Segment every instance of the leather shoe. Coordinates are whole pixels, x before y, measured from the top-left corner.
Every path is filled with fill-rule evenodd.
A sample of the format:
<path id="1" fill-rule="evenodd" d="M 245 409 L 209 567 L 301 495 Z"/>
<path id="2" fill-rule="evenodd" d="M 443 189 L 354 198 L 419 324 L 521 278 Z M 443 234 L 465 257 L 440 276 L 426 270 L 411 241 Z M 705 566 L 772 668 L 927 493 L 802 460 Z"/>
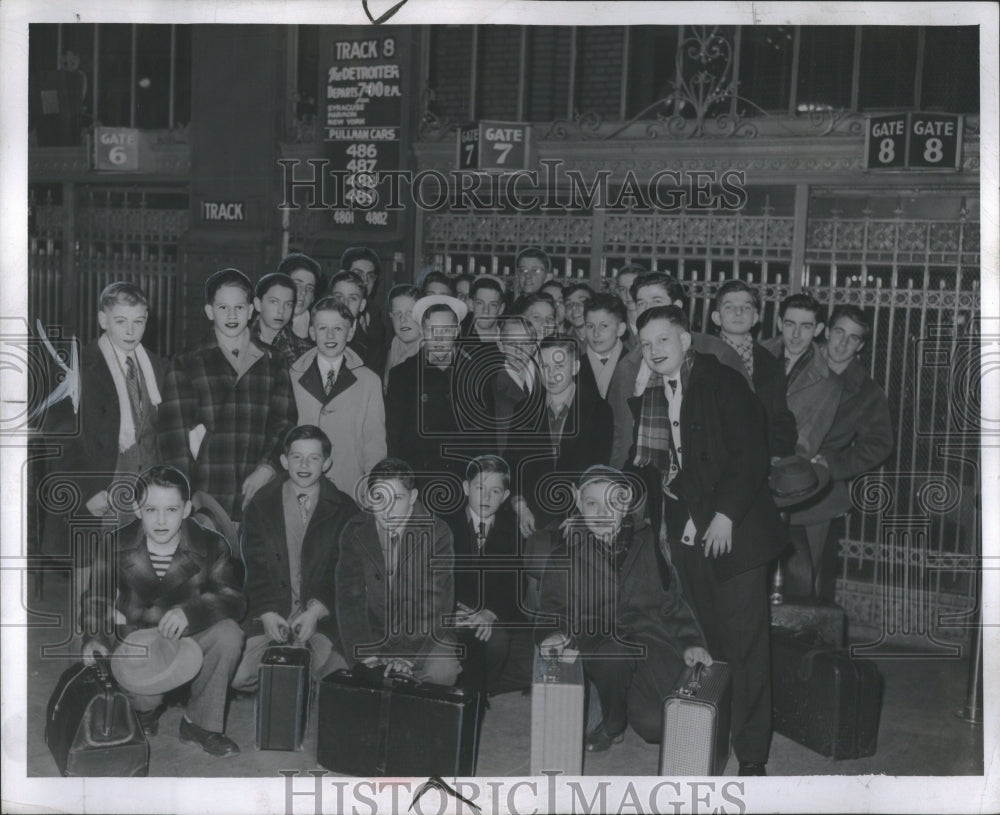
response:
<path id="1" fill-rule="evenodd" d="M 586 750 L 589 752 L 603 752 L 608 750 L 614 744 L 622 742 L 624 738 L 624 730 L 613 736 L 608 736 L 602 724 L 586 736 Z"/>
<path id="2" fill-rule="evenodd" d="M 137 711 L 137 717 L 143 733 L 146 737 L 152 737 L 156 735 L 158 731 L 159 718 L 162 711 L 161 706 L 148 711 Z"/>
<path id="3" fill-rule="evenodd" d="M 183 717 L 180 726 L 180 742 L 185 743 L 197 743 L 209 754 L 218 757 L 225 757 L 241 753 L 238 745 L 222 733 L 208 731 L 190 722 Z"/>
<path id="4" fill-rule="evenodd" d="M 762 762 L 740 762 L 738 776 L 766 776 L 766 764 Z"/>

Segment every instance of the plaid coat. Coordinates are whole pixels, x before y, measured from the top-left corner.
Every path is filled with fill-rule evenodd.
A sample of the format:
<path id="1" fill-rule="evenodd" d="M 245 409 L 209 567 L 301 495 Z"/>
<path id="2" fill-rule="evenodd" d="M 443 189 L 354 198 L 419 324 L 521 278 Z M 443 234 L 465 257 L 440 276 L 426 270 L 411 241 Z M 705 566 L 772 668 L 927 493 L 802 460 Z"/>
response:
<path id="1" fill-rule="evenodd" d="M 189 476 L 192 491 L 203 490 L 217 499 L 235 522 L 242 517 L 242 481 L 260 466 L 266 464 L 281 472 L 280 457 L 284 435 L 296 422 L 296 413 L 287 368 L 281 356 L 251 343 L 248 352 L 259 354 L 258 358 L 239 379 L 213 336 L 205 342 L 178 355 L 168 371 L 158 419 L 158 440 L 162 463 L 175 465 Z M 202 423 L 207 430 L 196 459 L 191 456 L 188 433 Z"/>
<path id="2" fill-rule="evenodd" d="M 190 518 L 183 521 L 181 538 L 170 565 L 162 579 L 157 577 L 149 556 L 142 523 L 138 520 L 107 534 L 103 540 L 109 555 L 96 558 L 90 585 L 83 597 L 84 632 L 111 647 L 114 609 L 125 617 L 125 626 L 117 632 L 122 639 L 135 629 L 155 627 L 166 612 L 174 608 L 183 610 L 189 622 L 182 635 L 198 633 L 226 617 L 239 621 L 245 613 L 246 603 L 237 569 L 228 544 L 222 536 L 201 526 Z"/>

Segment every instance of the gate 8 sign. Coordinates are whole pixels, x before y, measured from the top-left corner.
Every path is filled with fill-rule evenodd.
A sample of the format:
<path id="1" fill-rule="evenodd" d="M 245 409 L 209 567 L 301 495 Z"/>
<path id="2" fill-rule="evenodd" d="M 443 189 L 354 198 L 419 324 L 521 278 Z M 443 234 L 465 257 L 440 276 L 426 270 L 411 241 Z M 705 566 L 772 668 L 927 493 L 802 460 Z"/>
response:
<path id="1" fill-rule="evenodd" d="M 866 168 L 901 168 L 905 166 L 906 158 L 907 114 L 896 114 L 898 115 L 870 116 L 866 133 Z"/>
<path id="2" fill-rule="evenodd" d="M 933 168 L 953 170 L 959 168 L 962 127 L 962 116 L 951 114 L 925 113 L 907 113 L 868 117 L 865 151 L 865 165 L 867 169 Z"/>

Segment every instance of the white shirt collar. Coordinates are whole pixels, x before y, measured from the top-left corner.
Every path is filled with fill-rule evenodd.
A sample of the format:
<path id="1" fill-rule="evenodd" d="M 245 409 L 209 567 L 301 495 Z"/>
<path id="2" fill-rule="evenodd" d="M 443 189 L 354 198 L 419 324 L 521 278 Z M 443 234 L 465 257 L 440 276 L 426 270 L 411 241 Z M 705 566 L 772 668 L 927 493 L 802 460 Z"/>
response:
<path id="1" fill-rule="evenodd" d="M 571 383 L 563 392 L 555 396 L 546 393 L 546 403 L 548 407 L 558 414 L 563 407 L 570 404 L 575 394 L 576 388 L 576 383 Z"/>
<path id="2" fill-rule="evenodd" d="M 332 361 L 321 354 L 317 353 L 317 362 L 321 375 L 321 379 L 325 379 L 331 369 L 334 371 L 336 376 L 339 376 L 345 357 L 343 353 Z"/>

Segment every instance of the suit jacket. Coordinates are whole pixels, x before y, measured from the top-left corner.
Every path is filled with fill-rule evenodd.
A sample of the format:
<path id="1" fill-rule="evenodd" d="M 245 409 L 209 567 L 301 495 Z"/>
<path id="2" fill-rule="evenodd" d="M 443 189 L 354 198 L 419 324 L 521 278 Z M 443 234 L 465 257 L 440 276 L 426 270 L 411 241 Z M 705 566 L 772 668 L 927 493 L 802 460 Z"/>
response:
<path id="1" fill-rule="evenodd" d="M 883 463 L 892 452 L 894 444 L 894 433 L 885 393 L 870 377 L 864 366 L 855 358 L 839 376 L 843 391 L 831 428 L 820 446 L 819 451 L 828 461 L 833 482 L 830 490 L 821 494 L 812 502 L 797 506 L 789 517 L 793 524 L 812 524 L 838 517 L 851 509 L 852 504 L 849 492 L 849 482 L 855 477 L 871 470 Z M 816 354 L 826 363 L 825 346 Z"/>
<path id="2" fill-rule="evenodd" d="M 634 430 L 634 420 L 628 401 L 634 394 L 635 383 L 643 358 L 641 347 L 637 346 L 622 356 L 613 375 L 606 398 L 612 408 L 614 419 L 614 433 L 610 465 L 620 469 L 626 465 L 629 450 L 633 442 Z M 741 358 L 733 348 L 717 337 L 701 333 L 692 333 L 692 348 L 698 352 L 712 354 L 727 366 L 740 373 L 748 384 L 752 384 Z"/>
<path id="3" fill-rule="evenodd" d="M 580 361 L 580 371 L 578 375 L 578 379 L 583 386 L 592 389 L 600 398 L 600 391 L 598 387 L 596 374 L 585 345 L 581 345 L 579 353 Z M 631 349 L 624 346 L 624 340 L 622 351 L 615 365 L 615 372 L 622 364 Z M 610 381 L 608 391 L 610 394 Z M 612 379 L 615 377 L 612 372 Z"/>
<path id="4" fill-rule="evenodd" d="M 241 555 L 246 569 L 247 614 L 243 625 L 248 637 L 264 633 L 259 617 L 269 611 L 277 612 L 287 619 L 292 609 L 291 579 L 284 514 L 283 491 L 287 478 L 275 480 L 261 488 L 248 505 L 240 532 Z M 301 581 L 299 596 L 302 609 L 315 599 L 324 605 L 330 615 L 318 621 L 317 631 L 326 635 L 339 652 L 339 633 L 336 620 L 335 577 L 340 533 L 347 522 L 358 511 L 354 501 L 326 478 L 320 480 L 318 497 L 303 538 L 300 563 Z"/>
<path id="5" fill-rule="evenodd" d="M 118 633 L 123 637 L 135 629 L 155 627 L 166 612 L 174 608 L 183 610 L 189 622 L 184 635 L 196 633 L 227 617 L 239 621 L 245 613 L 246 603 L 236 566 L 225 538 L 190 519 L 183 520 L 180 540 L 171 564 L 162 579 L 157 577 L 150 560 L 141 521 L 137 520 L 106 535 L 103 541 L 107 551 L 95 558 L 90 585 L 83 598 L 84 631 L 96 634 L 96 639 L 111 647 L 115 608 L 125 617 L 124 631 Z"/>
<path id="6" fill-rule="evenodd" d="M 838 376 L 829 369 L 825 356 L 819 353 L 821 347 L 814 342 L 807 358 L 801 366 L 796 365 L 787 381 L 787 406 L 795 417 L 797 432 L 796 453 L 811 459 L 818 451 L 833 423 L 841 396 L 842 384 Z M 775 356 L 783 370 L 784 350 L 781 336 L 763 342 L 763 346 Z"/>
<path id="7" fill-rule="evenodd" d="M 215 338 L 212 334 L 206 341 L 177 355 L 167 374 L 161 408 L 158 439 L 162 463 L 172 464 L 188 475 L 193 491 L 204 490 L 217 499 L 236 522 L 242 515 L 242 481 L 261 465 L 269 465 L 277 472 L 281 472 L 280 457 L 284 435 L 296 422 L 296 412 L 287 368 L 281 355 L 251 343 L 250 348 L 261 355 L 240 378 L 224 356 Z M 207 430 L 196 459 L 191 456 L 188 432 L 202 423 Z"/>
<path id="8" fill-rule="evenodd" d="M 385 412 L 380 378 L 366 367 L 356 353 L 348 348 L 331 393 L 327 396 L 317 361 L 318 351 L 313 349 L 304 354 L 290 369 L 291 382 L 300 424 L 312 424 L 321 428 L 332 441 L 332 465 L 326 475 L 341 490 L 354 496 L 359 482 L 387 454 Z"/>
<path id="9" fill-rule="evenodd" d="M 455 599 L 475 610 L 488 609 L 497 615 L 500 622 L 523 622 L 526 618 L 519 602 L 522 569 L 516 518 L 506 502 L 495 515 L 481 554 L 478 547 L 478 530 L 474 529 L 466 505 L 445 519 L 452 532 L 455 558 L 454 563 Z"/>
<path id="10" fill-rule="evenodd" d="M 730 552 L 712 560 L 718 579 L 724 580 L 767 562 L 781 552 L 788 542 L 787 531 L 770 494 L 767 480 L 769 465 L 763 408 L 741 376 L 709 354 L 694 353 L 689 377 L 684 386 L 680 418 L 681 448 L 683 452 L 681 472 L 671 486 L 684 501 L 667 501 L 667 530 L 671 547 L 685 545 L 679 542 L 689 513 L 700 541 L 717 511 L 733 521 L 732 546 Z M 650 500 L 650 514 L 654 529 L 658 529 L 663 505 L 660 473 L 653 466 L 645 466 L 643 472 Z M 628 401 L 636 423 L 640 417 L 642 397 L 637 395 Z M 634 441 L 629 461 L 635 459 Z"/>
<path id="11" fill-rule="evenodd" d="M 378 376 L 382 377 L 392 333 L 388 328 L 384 311 L 370 301 L 366 306 L 366 312 L 368 316 L 368 327 L 362 325 L 359 320 L 356 324 L 356 330 L 350 346 L 360 357 L 365 365 Z"/>
<path id="12" fill-rule="evenodd" d="M 616 569 L 609 556 L 604 554 L 590 531 L 578 525 L 571 529 L 568 539 L 562 539 L 549 558 L 542 578 L 539 621 L 535 633 L 536 644 L 558 631 L 570 637 L 580 637 L 585 632 L 614 632 L 618 638 L 627 642 L 640 642 L 655 649 L 644 658 L 656 660 L 656 650 L 674 651 L 680 656 L 688 647 L 705 646 L 704 636 L 682 593 L 677 575 L 659 552 L 652 529 L 644 524 L 632 531 L 620 568 Z"/>
<path id="13" fill-rule="evenodd" d="M 84 348 L 80 358 L 80 398 L 76 420 L 78 432 L 67 444 L 61 465 L 70 473 L 74 482 L 79 486 L 83 503 L 102 490 L 107 488 L 115 474 L 118 460 L 118 439 L 121 417 L 118 395 L 108 365 L 95 340 Z M 166 362 L 147 351 L 156 382 L 162 396 Z M 151 414 L 144 419 L 145 431 L 152 434 L 154 451 L 158 409 L 151 406 Z M 70 406 L 69 400 L 64 400 L 58 407 L 63 411 Z M 156 462 L 150 461 L 143 464 L 150 466 Z M 137 434 L 143 431 L 136 427 Z"/>
<path id="14" fill-rule="evenodd" d="M 388 575 L 374 515 L 364 511 L 357 513 L 347 524 L 340 535 L 340 549 L 335 578 L 337 615 L 344 655 L 349 664 L 376 655 L 412 658 L 424 655 L 437 644 L 451 641 L 444 628 L 444 618 L 454 610 L 453 555 L 452 534 L 446 523 L 432 515 L 417 501 L 407 524 L 401 529 L 397 567 L 394 575 Z"/>
<path id="15" fill-rule="evenodd" d="M 767 421 L 767 440 L 770 455 L 784 457 L 794 454 L 797 441 L 797 430 L 795 417 L 787 405 L 786 395 L 787 385 L 782 362 L 758 344 L 753 345 L 753 383 L 755 393 L 763 405 Z"/>

